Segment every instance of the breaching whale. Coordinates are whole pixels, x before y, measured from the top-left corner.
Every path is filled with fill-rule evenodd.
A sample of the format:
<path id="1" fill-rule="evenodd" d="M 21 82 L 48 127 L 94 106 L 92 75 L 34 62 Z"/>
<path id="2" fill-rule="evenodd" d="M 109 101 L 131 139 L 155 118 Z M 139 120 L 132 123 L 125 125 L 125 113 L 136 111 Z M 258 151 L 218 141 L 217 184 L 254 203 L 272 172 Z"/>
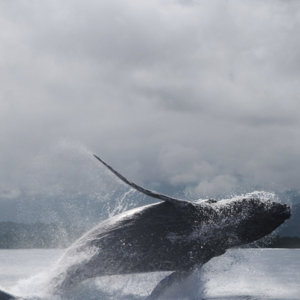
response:
<path id="1" fill-rule="evenodd" d="M 162 202 L 144 206 L 130 210 L 108 219 L 89 231 L 76 241 L 66 252 L 61 259 L 62 264 L 58 265 L 55 275 L 50 282 L 49 286 L 58 293 L 86 279 L 101 276 L 164 271 L 171 271 L 172 273 L 161 281 L 154 289 L 148 299 L 154 299 L 160 296 L 171 283 L 187 276 L 194 270 L 199 268 L 212 258 L 223 254 L 230 248 L 247 244 L 255 241 L 271 233 L 286 220 L 290 218 L 291 214 L 289 206 L 268 200 L 252 197 L 243 197 L 217 201 L 213 200 L 204 200 L 200 202 L 192 202 L 167 196 L 144 188 L 130 181 L 123 176 L 95 155 L 95 157 L 120 179 L 133 188 L 151 197 L 162 200 Z"/>

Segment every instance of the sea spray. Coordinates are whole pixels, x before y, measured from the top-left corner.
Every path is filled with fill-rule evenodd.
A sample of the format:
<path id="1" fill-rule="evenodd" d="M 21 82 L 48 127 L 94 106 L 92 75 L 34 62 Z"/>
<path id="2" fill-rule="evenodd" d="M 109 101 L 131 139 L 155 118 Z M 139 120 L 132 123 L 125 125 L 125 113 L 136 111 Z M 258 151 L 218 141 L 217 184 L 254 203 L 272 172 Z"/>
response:
<path id="1" fill-rule="evenodd" d="M 173 299 L 188 300 L 197 299 L 218 300 L 265 299 L 270 300 L 279 299 L 300 300 L 300 251 L 287 249 L 233 249 L 227 251 L 224 255 L 213 259 L 209 262 L 199 271 L 194 273 L 179 285 L 174 287 L 178 291 L 178 296 L 174 294 L 173 287 L 163 296 L 169 300 Z M 33 250 L 2 250 L 2 260 L 0 260 L 0 270 L 1 284 L 5 290 L 28 299 L 55 300 L 145 300 L 147 296 L 159 281 L 169 273 L 153 273 L 118 276 L 106 276 L 88 280 L 62 295 L 47 294 L 43 288 L 49 279 L 49 269 L 63 250 Z M 7 269 L 6 264 L 13 265 L 16 261 L 16 257 L 24 257 L 23 261 L 18 259 L 18 268 Z M 186 290 L 188 294 L 184 296 L 180 294 L 180 290 Z M 34 271 L 38 271 L 37 275 L 29 276 Z M 26 278 L 26 273 L 28 278 L 24 280 L 19 277 Z M 15 278 L 13 283 L 10 278 Z M 170 297 L 175 295 L 174 299 Z"/>

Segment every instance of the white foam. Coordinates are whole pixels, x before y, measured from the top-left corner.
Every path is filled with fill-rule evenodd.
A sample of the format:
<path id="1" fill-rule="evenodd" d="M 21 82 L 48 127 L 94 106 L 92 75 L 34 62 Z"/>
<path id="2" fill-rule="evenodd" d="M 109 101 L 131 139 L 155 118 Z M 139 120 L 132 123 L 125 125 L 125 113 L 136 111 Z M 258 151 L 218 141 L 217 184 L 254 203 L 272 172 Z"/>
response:
<path id="1" fill-rule="evenodd" d="M 228 250 L 225 255 L 214 258 L 199 271 L 195 271 L 192 275 L 181 282 L 170 287 L 160 299 L 212 299 L 216 300 L 267 299 L 300 299 L 300 250 L 238 249 L 240 250 Z M 155 273 L 120 276 L 108 276 L 86 281 L 71 290 L 60 296 L 45 292 L 45 286 L 50 276 L 49 272 L 42 272 L 25 280 L 21 280 L 9 291 L 27 298 L 36 297 L 45 300 L 93 300 L 97 299 L 122 300 L 141 300 L 146 298 L 157 283 L 169 273 Z"/>

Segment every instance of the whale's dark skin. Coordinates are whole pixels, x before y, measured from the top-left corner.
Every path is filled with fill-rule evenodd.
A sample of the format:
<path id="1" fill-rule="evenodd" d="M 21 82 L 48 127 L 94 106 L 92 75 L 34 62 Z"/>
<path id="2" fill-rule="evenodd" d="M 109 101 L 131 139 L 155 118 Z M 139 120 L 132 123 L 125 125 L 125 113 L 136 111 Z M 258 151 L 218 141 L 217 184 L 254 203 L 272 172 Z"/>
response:
<path id="1" fill-rule="evenodd" d="M 269 234 L 291 216 L 290 207 L 284 204 L 254 198 L 225 200 L 219 201 L 210 200 L 199 202 L 191 202 L 162 195 L 139 186 L 129 181 L 99 158 L 94 156 L 123 181 L 144 194 L 164 201 L 125 212 L 101 223 L 83 236 L 70 247 L 63 258 L 64 263 L 70 259 L 70 266 L 63 270 L 60 275 L 53 280 L 54 286 L 58 289 L 64 289 L 88 278 L 99 276 L 164 271 L 175 271 L 168 278 L 162 281 L 152 293 L 152 297 L 158 296 L 172 280 L 176 280 L 209 261 L 212 258 L 224 254 L 227 249 L 253 242 Z M 74 257 L 79 257 L 85 252 L 81 261 L 74 262 Z"/>
<path id="2" fill-rule="evenodd" d="M 160 282 L 149 297 L 149 299 L 154 299 L 160 295 L 171 282 L 179 280 L 204 264 L 214 257 L 224 254 L 227 249 L 253 242 L 269 234 L 291 216 L 290 209 L 287 205 L 257 198 L 235 198 L 230 200 L 191 202 L 166 196 L 143 188 L 129 181 L 95 155 L 95 157 L 123 181 L 144 194 L 164 201 L 131 210 L 104 221 L 84 235 L 69 248 L 61 260 L 62 264 L 58 268 L 49 286 L 59 292 L 86 279 L 100 276 L 165 271 L 174 272 Z"/>
<path id="3" fill-rule="evenodd" d="M 0 300 L 9 300 L 16 299 L 16 297 L 6 292 L 0 290 Z"/>

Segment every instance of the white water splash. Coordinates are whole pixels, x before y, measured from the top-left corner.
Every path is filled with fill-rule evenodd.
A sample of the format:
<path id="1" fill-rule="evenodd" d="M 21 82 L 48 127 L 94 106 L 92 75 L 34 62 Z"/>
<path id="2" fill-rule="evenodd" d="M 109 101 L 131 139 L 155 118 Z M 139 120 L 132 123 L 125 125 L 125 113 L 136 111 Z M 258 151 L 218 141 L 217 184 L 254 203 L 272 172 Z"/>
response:
<path id="1" fill-rule="evenodd" d="M 245 300 L 264 299 L 273 300 L 277 299 L 284 300 L 300 300 L 300 250 L 240 249 L 238 250 L 228 250 L 225 255 L 214 258 L 199 271 L 195 271 L 192 275 L 181 282 L 170 287 L 159 300 L 173 299 L 188 300 L 200 299 L 215 300 Z M 159 273 L 139 274 L 123 276 L 108 276 L 86 281 L 64 294 L 59 296 L 45 292 L 45 285 L 50 276 L 49 272 L 45 271 L 26 279 L 16 280 L 14 286 L 3 286 L 10 292 L 21 296 L 27 299 L 60 300 L 144 300 L 159 281 L 170 273 Z M 48 267 L 47 258 L 51 253 L 45 249 L 45 257 L 40 256 L 38 260 L 43 260 L 46 268 Z M 8 259 L 14 260 L 13 251 L 6 251 Z M 32 250 L 26 253 L 27 256 L 34 256 L 37 250 Z M 17 250 L 21 253 L 25 250 Z M 0 260 L 0 267 L 3 266 Z"/>

